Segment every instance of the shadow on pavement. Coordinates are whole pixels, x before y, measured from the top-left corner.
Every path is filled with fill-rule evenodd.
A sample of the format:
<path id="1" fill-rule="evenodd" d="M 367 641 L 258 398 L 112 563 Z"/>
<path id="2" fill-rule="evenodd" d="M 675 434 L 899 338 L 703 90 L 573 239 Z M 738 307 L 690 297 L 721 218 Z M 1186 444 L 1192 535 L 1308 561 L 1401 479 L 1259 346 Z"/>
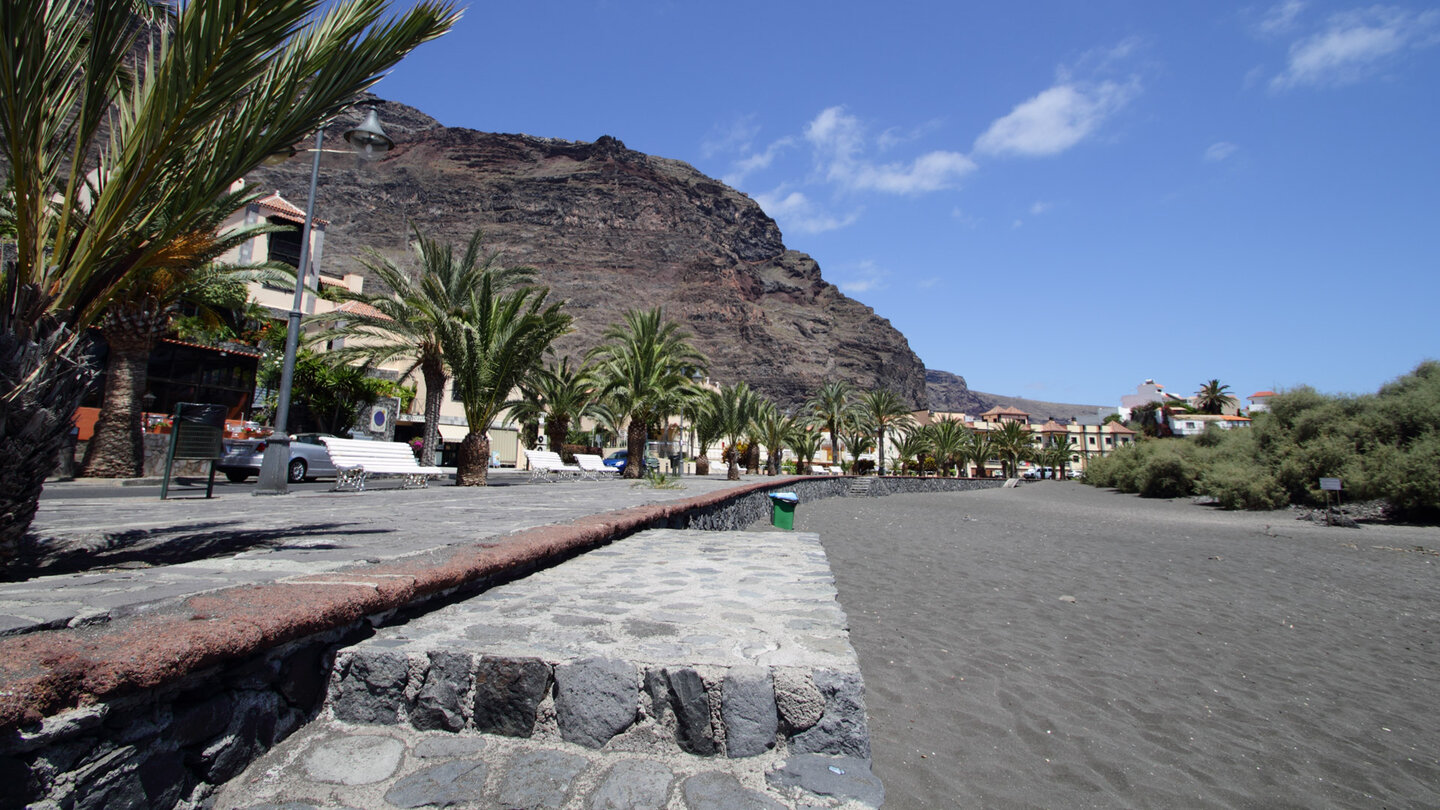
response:
<path id="1" fill-rule="evenodd" d="M 335 542 L 297 544 L 293 541 L 316 536 L 331 538 L 342 532 L 347 535 L 386 534 L 388 529 L 360 528 L 352 524 L 331 522 L 307 524 L 272 529 L 225 528 L 229 523 L 194 524 L 180 527 L 123 531 L 105 534 L 102 538 L 88 542 L 62 538 L 29 538 L 21 564 L 0 574 L 0 580 L 14 581 L 43 576 L 116 568 L 147 568 L 221 557 L 261 548 L 276 551 L 288 548 L 303 548 L 307 550 L 339 549 L 346 546 Z"/>

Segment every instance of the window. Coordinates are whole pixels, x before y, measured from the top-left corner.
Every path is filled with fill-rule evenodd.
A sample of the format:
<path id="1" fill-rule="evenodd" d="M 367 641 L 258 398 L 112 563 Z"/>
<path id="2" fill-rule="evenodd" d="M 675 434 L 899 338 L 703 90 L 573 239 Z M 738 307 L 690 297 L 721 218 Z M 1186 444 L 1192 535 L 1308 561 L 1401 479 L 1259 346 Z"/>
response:
<path id="1" fill-rule="evenodd" d="M 271 224 L 277 225 L 288 226 L 286 230 L 273 232 L 267 234 L 268 243 L 267 247 L 269 260 L 283 263 L 298 269 L 301 253 L 301 231 L 298 225 L 287 220 L 272 217 L 268 219 Z"/>
<path id="2" fill-rule="evenodd" d="M 1088 439 L 1088 443 L 1091 447 L 1095 445 L 1095 437 L 1087 437 Z"/>

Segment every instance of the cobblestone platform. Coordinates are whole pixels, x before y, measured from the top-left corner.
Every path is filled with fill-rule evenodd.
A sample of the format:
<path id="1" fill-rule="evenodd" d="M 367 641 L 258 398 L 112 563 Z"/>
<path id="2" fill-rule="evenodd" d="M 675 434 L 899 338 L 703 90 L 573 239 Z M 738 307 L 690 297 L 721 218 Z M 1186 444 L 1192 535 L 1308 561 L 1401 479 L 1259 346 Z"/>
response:
<path id="1" fill-rule="evenodd" d="M 707 533 L 657 529 L 381 632 L 337 656 L 324 716 L 264 756 L 221 790 L 216 807 L 314 806 L 407 807 L 453 803 L 525 808 L 717 808 L 878 807 L 884 791 L 869 770 L 869 739 L 859 670 L 818 535 L 801 533 L 755 532 Z"/>

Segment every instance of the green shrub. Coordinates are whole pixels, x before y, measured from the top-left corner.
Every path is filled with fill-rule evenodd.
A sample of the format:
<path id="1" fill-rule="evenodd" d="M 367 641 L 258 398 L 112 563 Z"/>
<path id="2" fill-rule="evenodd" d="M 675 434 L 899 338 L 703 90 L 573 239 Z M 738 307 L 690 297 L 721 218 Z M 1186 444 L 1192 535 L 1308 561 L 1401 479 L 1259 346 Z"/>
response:
<path id="1" fill-rule="evenodd" d="M 1197 487 L 1199 493 L 1215 498 L 1221 507 L 1227 509 L 1268 510 L 1281 508 L 1289 503 L 1289 495 L 1274 476 L 1252 460 L 1249 464 L 1242 461 L 1226 460 L 1214 462 L 1202 470 Z"/>
<path id="2" fill-rule="evenodd" d="M 1215 497 L 1226 508 L 1268 509 L 1291 503 L 1319 503 L 1323 499 L 1318 487 L 1319 477 L 1341 477 L 1348 500 L 1386 499 L 1401 514 L 1419 518 L 1440 516 L 1440 365 L 1429 360 L 1372 395 L 1331 397 L 1304 386 L 1273 397 L 1268 412 L 1256 414 L 1250 429 L 1214 430 L 1186 439 L 1147 439 L 1108 456 L 1088 459 L 1085 483 L 1156 497 L 1170 497 L 1198 492 Z"/>
<path id="3" fill-rule="evenodd" d="M 1137 491 L 1142 497 L 1153 498 L 1171 498 L 1192 495 L 1195 490 L 1196 470 L 1177 452 L 1170 451 L 1167 447 L 1167 451 L 1153 454 L 1143 465 L 1137 473 Z"/>

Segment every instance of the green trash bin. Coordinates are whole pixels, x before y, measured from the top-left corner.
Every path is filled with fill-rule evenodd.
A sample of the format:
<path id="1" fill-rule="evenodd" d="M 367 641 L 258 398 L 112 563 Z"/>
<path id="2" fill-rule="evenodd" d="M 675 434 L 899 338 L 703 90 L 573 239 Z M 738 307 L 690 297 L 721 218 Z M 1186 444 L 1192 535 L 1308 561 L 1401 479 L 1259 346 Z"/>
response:
<path id="1" fill-rule="evenodd" d="M 772 525 L 780 529 L 793 530 L 794 526 L 794 512 L 799 497 L 793 492 L 770 493 L 769 497 L 772 503 Z"/>

